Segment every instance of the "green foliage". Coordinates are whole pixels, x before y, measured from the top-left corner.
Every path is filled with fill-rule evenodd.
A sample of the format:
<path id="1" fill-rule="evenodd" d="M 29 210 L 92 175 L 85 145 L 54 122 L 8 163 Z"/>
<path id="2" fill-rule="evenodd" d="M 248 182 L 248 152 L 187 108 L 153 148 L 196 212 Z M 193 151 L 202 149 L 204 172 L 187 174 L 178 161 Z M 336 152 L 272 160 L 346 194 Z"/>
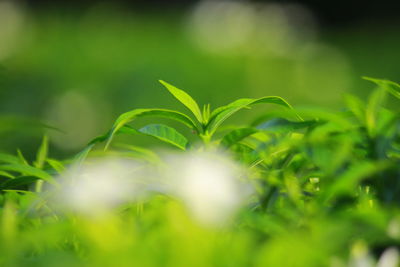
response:
<path id="1" fill-rule="evenodd" d="M 210 105 L 204 105 L 202 113 L 197 103 L 192 97 L 182 90 L 175 87 L 161 80 L 160 81 L 174 97 L 187 107 L 195 117 L 194 121 L 187 115 L 177 111 L 164 109 L 134 109 L 123 114 L 118 117 L 109 133 L 105 134 L 103 137 L 107 136 L 106 139 L 102 138 L 96 138 L 89 143 L 90 147 L 99 142 L 106 141 L 105 149 L 107 149 L 111 143 L 115 134 L 119 132 L 125 133 L 129 132 L 134 134 L 134 131 L 130 131 L 123 127 L 127 124 L 139 118 L 146 117 L 162 117 L 180 122 L 191 130 L 206 144 L 212 141 L 213 136 L 216 132 L 221 124 L 235 113 L 243 109 L 248 108 L 256 104 L 274 104 L 282 106 L 291 110 L 294 110 L 285 100 L 280 97 L 275 96 L 271 96 L 254 99 L 239 99 L 227 105 L 217 108 L 211 112 Z M 165 142 L 181 148 L 185 148 L 187 142 L 182 135 L 175 129 L 165 126 L 158 126 L 157 133 L 162 129 L 169 134 L 164 133 L 162 138 L 152 130 L 150 134 Z M 301 120 L 301 118 L 293 111 L 294 116 Z M 149 135 L 149 131 L 145 131 L 139 130 Z M 176 137 L 180 139 L 177 143 Z"/>
<path id="2" fill-rule="evenodd" d="M 139 129 L 141 133 L 152 136 L 162 141 L 166 142 L 183 150 L 185 150 L 188 145 L 188 140 L 181 134 L 176 130 L 173 128 L 160 124 L 151 124 Z"/>
<path id="3" fill-rule="evenodd" d="M 399 98 L 399 85 L 390 81 L 367 78 L 377 86 L 366 102 L 351 95 L 345 97 L 347 107 L 345 111 L 335 112 L 316 108 L 296 110 L 282 98 L 274 96 L 251 99 L 243 98 L 213 110 L 206 104 L 201 111 L 195 100 L 185 92 L 165 82 L 160 81 L 172 95 L 191 111 L 191 115 L 168 109 L 136 109 L 120 115 L 108 132 L 94 139 L 76 156 L 65 161 L 49 158 L 49 142 L 45 136 L 32 165 L 18 151 L 18 156 L 0 153 L 0 183 L 2 207 L 0 215 L 0 266 L 55 266 L 61 261 L 67 266 L 290 266 L 357 266 L 366 260 L 375 264 L 390 247 L 399 247 L 400 241 L 400 111 L 388 108 L 385 103 L 388 96 Z M 132 141 L 139 135 L 149 136 L 178 149 L 182 155 L 195 151 L 208 151 L 221 150 L 232 155 L 250 174 L 254 193 L 238 215 L 227 225 L 212 228 L 199 224 L 188 214 L 184 204 L 165 193 L 157 191 L 146 199 L 125 204 L 106 216 L 89 218 L 77 213 L 61 213 L 54 210 L 46 188 L 59 187 L 58 176 L 71 166 L 91 166 L 85 159 L 105 155 L 120 155 L 153 164 L 164 161 L 155 151 L 126 142 L 120 144 L 113 139 L 119 134 L 130 135 Z M 234 114 L 255 104 L 274 104 L 278 111 L 268 110 L 250 123 L 223 129 L 222 124 Z M 189 129 L 192 135 L 187 137 L 177 129 L 157 122 L 136 128 L 134 121 L 145 117 L 162 117 L 178 122 Z M 105 149 L 94 149 L 101 143 L 105 143 Z"/>
<path id="4" fill-rule="evenodd" d="M 36 168 L 42 169 L 47 158 L 48 150 L 48 140 L 47 136 L 44 136 L 43 141 L 37 153 L 37 158 L 35 164 L 34 164 Z"/>
<path id="5" fill-rule="evenodd" d="M 191 96 L 184 91 L 180 89 L 179 89 L 172 85 L 167 83 L 167 82 L 160 80 L 160 83 L 164 85 L 171 94 L 184 105 L 192 112 L 195 117 L 199 122 L 203 123 L 205 122 L 203 118 L 203 116 L 197 103 Z"/>

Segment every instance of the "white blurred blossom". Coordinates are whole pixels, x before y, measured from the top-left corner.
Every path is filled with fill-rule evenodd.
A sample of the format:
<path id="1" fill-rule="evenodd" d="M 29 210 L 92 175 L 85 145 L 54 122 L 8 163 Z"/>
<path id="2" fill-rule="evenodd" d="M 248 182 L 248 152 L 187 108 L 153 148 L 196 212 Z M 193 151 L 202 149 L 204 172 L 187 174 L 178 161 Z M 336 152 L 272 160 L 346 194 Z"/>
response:
<path id="1" fill-rule="evenodd" d="M 139 163 L 135 161 L 126 159 L 109 158 L 91 162 L 81 166 L 73 166 L 65 173 L 60 178 L 60 187 L 56 194 L 56 202 L 64 209 L 86 215 L 96 215 L 105 213 L 119 205 L 138 198 L 143 197 L 148 185 L 146 179 L 150 179 L 150 177 Z"/>
<path id="2" fill-rule="evenodd" d="M 246 173 L 244 169 L 226 155 L 221 153 L 211 152 L 196 152 L 194 151 L 181 154 L 169 155 L 166 159 L 168 166 L 167 179 L 169 180 L 171 193 L 182 200 L 194 218 L 201 223 L 209 225 L 220 225 L 227 221 L 237 210 L 252 190 L 248 183 L 244 182 L 244 176 Z"/>
<path id="3" fill-rule="evenodd" d="M 399 266 L 399 253 L 397 249 L 393 247 L 390 247 L 383 252 L 377 264 L 377 267 L 394 267 Z"/>
<path id="4" fill-rule="evenodd" d="M 199 222 L 205 225 L 221 225 L 230 219 L 241 206 L 246 198 L 253 192 L 247 179 L 247 171 L 226 155 L 218 152 L 205 152 L 191 151 L 177 154 L 166 153 L 162 167 L 158 165 L 144 165 L 134 160 L 111 158 L 88 162 L 81 166 L 73 166 L 59 178 L 60 186 L 55 195 L 56 201 L 63 210 L 72 211 L 84 215 L 95 216 L 105 214 L 122 204 L 143 199 L 148 194 L 156 192 L 168 195 L 178 199 L 186 206 L 189 213 Z"/>

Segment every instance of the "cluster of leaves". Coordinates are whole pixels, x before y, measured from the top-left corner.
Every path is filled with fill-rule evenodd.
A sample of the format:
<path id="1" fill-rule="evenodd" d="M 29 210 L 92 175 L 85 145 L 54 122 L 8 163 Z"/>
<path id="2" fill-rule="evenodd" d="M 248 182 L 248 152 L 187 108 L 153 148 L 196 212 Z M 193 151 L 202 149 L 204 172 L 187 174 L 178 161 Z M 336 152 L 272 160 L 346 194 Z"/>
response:
<path id="1" fill-rule="evenodd" d="M 400 100 L 400 86 L 392 81 L 364 78 L 377 85 L 366 103 L 351 94 L 345 97 L 347 108 L 339 113 L 313 108 L 295 110 L 283 98 L 271 96 L 255 99 L 243 98 L 211 111 L 209 104 L 200 108 L 194 99 L 185 92 L 161 80 L 168 91 L 190 111 L 191 115 L 168 109 L 135 109 L 119 116 L 109 132 L 92 140 L 84 150 L 72 159 L 62 162 L 48 157 L 48 141 L 45 137 L 34 162 L 30 165 L 19 151 L 17 156 L 0 154 L 0 172 L 2 196 L 2 253 L 3 263 L 51 265 L 58 256 L 66 257 L 71 265 L 95 264 L 99 266 L 122 266 L 133 262 L 139 265 L 157 265 L 164 264 L 188 266 L 232 265 L 287 266 L 323 266 L 333 264 L 343 266 L 361 261 L 373 263 L 389 248 L 400 244 L 400 133 L 400 111 L 388 108 L 385 100 L 390 96 Z M 147 203 L 133 204 L 112 221 L 92 223 L 69 218 L 59 218 L 48 206 L 39 193 L 44 183 L 57 185 L 56 175 L 63 172 L 65 165 L 75 162 L 82 163 L 96 145 L 104 144 L 105 153 L 111 153 L 114 137 L 119 134 L 151 136 L 180 150 L 199 150 L 217 147 L 228 151 L 255 173 L 256 196 L 253 203 L 245 208 L 235 221 L 235 225 L 224 232 L 198 227 L 187 219 L 176 204 L 159 196 Z M 244 127 L 221 127 L 226 120 L 240 110 L 247 109 L 256 104 L 270 104 L 281 106 L 279 110 L 263 114 Z M 163 124 L 150 124 L 138 129 L 130 125 L 133 121 L 144 117 L 161 117 L 176 121 L 189 128 L 198 141 L 194 142 L 176 129 Z M 150 161 L 154 159 L 154 152 L 126 143 L 123 148 L 128 155 Z"/>

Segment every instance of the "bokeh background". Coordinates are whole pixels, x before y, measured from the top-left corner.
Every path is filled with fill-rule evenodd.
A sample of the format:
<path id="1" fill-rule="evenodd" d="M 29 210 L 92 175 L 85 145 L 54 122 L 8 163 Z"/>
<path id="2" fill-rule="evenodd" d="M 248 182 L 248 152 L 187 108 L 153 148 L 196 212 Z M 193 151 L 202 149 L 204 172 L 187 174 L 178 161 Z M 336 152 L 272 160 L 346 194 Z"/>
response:
<path id="1" fill-rule="evenodd" d="M 108 130 L 118 114 L 134 108 L 157 107 L 182 109 L 156 80 L 163 79 L 187 91 L 202 104 L 209 103 L 214 107 L 227 103 L 239 97 L 260 97 L 266 95 L 280 95 L 296 106 L 315 105 L 335 109 L 342 107 L 342 97 L 346 92 L 365 97 L 373 87 L 360 76 L 370 76 L 400 81 L 399 63 L 400 59 L 400 19 L 398 15 L 399 6 L 393 1 L 228 1 L 180 1 L 166 0 L 128 1 L 24 1 L 0 0 L 0 150 L 13 151 L 20 147 L 29 158 L 34 153 L 44 132 L 51 136 L 52 154 L 66 156 L 75 154 L 92 138 Z M 61 130 L 43 130 L 42 124 L 50 125 Z M 238 120 L 247 118 L 245 113 Z"/>

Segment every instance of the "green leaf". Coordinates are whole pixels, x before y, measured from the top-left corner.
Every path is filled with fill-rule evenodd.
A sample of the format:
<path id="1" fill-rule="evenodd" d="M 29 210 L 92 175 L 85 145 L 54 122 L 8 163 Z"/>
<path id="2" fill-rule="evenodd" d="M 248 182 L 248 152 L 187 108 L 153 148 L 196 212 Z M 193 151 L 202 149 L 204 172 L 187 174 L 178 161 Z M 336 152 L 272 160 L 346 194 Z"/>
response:
<path id="1" fill-rule="evenodd" d="M 12 178 L 10 179 L 14 178 L 14 176 L 10 174 L 9 173 L 4 171 L 0 171 L 0 176 L 7 177 L 8 178 Z"/>
<path id="2" fill-rule="evenodd" d="M 21 160 L 17 157 L 13 155 L 2 153 L 0 153 L 0 160 L 1 162 L 10 163 L 21 163 Z"/>
<path id="3" fill-rule="evenodd" d="M 51 175 L 50 175 L 46 172 L 40 169 L 31 166 L 20 164 L 8 164 L 6 165 L 0 165 L 0 170 L 11 171 L 31 176 L 34 176 L 53 184 L 55 183 L 55 182 Z"/>
<path id="4" fill-rule="evenodd" d="M 385 95 L 383 90 L 379 88 L 374 91 L 371 94 L 368 101 L 366 108 L 366 125 L 368 132 L 371 137 L 375 136 L 377 132 L 377 128 L 379 117 L 378 119 L 379 112 L 382 106 L 382 104 L 384 100 Z"/>
<path id="5" fill-rule="evenodd" d="M 275 104 L 283 106 L 290 109 L 293 109 L 290 104 L 286 102 L 283 98 L 276 96 L 267 96 L 269 97 L 264 97 L 256 99 L 252 99 L 248 98 L 239 99 L 225 106 L 220 107 L 216 109 L 211 113 L 210 117 L 210 121 L 206 128 L 209 134 L 212 135 L 216 130 L 219 126 L 222 123 L 228 118 L 234 114 L 238 111 L 244 108 L 247 108 L 252 105 L 265 103 L 264 104 L 270 103 L 268 104 Z"/>
<path id="6" fill-rule="evenodd" d="M 345 98 L 347 105 L 350 110 L 359 121 L 364 124 L 365 122 L 365 105 L 359 98 L 352 95 L 346 95 Z"/>
<path id="7" fill-rule="evenodd" d="M 30 166 L 30 165 L 26 159 L 25 158 L 21 150 L 19 149 L 17 149 L 17 153 L 19 160 L 20 158 L 20 162 L 21 162 L 25 165 Z"/>
<path id="8" fill-rule="evenodd" d="M 35 176 L 22 176 L 17 178 L 8 180 L 2 183 L 0 187 L 3 189 L 1 190 L 17 189 L 23 186 L 33 185 L 39 178 Z"/>
<path id="9" fill-rule="evenodd" d="M 101 140 L 97 138 L 93 140 L 82 150 L 82 151 L 75 155 L 75 157 L 73 159 L 74 162 L 78 164 L 81 164 L 87 157 L 89 153 L 98 141 L 99 143 L 100 141 Z"/>
<path id="10" fill-rule="evenodd" d="M 249 124 L 251 127 L 255 127 L 269 120 L 276 118 L 283 118 L 287 120 L 294 121 L 303 121 L 303 119 L 298 120 L 298 119 L 300 115 L 297 109 L 295 114 L 292 109 L 285 109 L 283 110 L 273 110 L 269 111 L 266 113 L 259 115 Z"/>
<path id="11" fill-rule="evenodd" d="M 237 144 L 233 144 L 230 148 L 232 152 L 233 151 L 238 157 L 238 160 L 247 164 L 252 164 L 259 161 L 260 159 L 258 153 L 253 148 L 246 144 L 242 143 L 235 143 Z"/>
<path id="12" fill-rule="evenodd" d="M 110 132 L 103 135 L 97 137 L 91 140 L 84 149 L 77 154 L 75 156 L 73 160 L 75 162 L 79 164 L 81 164 L 87 157 L 90 152 L 96 144 L 102 142 L 107 141 L 110 135 L 111 130 Z M 139 132 L 138 131 L 126 125 L 124 125 L 114 133 L 114 135 L 119 133 L 132 134 L 136 134 Z"/>
<path id="13" fill-rule="evenodd" d="M 302 129 L 316 125 L 318 122 L 314 120 L 295 122 L 291 121 L 281 118 L 274 118 L 263 123 L 258 126 L 257 125 L 257 129 L 266 131 L 277 132 L 288 132 L 297 130 Z"/>
<path id="14" fill-rule="evenodd" d="M 203 123 L 206 124 L 208 123 L 210 115 L 210 104 L 207 104 L 203 106 L 203 114 L 202 112 L 203 118 Z"/>
<path id="15" fill-rule="evenodd" d="M 42 144 L 41 145 L 37 153 L 36 162 L 34 163 L 35 167 L 42 169 L 46 160 L 48 152 L 48 139 L 46 135 L 43 138 Z"/>
<path id="16" fill-rule="evenodd" d="M 125 113 L 119 116 L 115 122 L 110 132 L 107 137 L 107 143 L 105 147 L 106 150 L 111 142 L 113 137 L 118 130 L 126 124 L 132 121 L 137 118 L 142 117 L 162 117 L 175 120 L 182 123 L 191 129 L 198 131 L 196 124 L 195 124 L 191 118 L 186 115 L 182 113 L 176 111 L 163 109 L 136 109 Z"/>
<path id="17" fill-rule="evenodd" d="M 58 161 L 59 160 L 51 159 L 47 158 L 46 161 L 51 167 L 59 173 L 62 173 L 65 169 L 65 168 L 62 162 Z"/>
<path id="18" fill-rule="evenodd" d="M 332 123 L 339 131 L 339 129 L 343 131 L 347 130 L 352 129 L 355 127 L 354 123 L 349 120 L 348 119 L 348 114 L 343 112 L 332 112 L 332 111 L 319 108 L 311 107 L 306 107 L 308 108 L 304 108 L 296 109 L 296 112 L 298 112 L 302 118 L 309 118 L 316 121 L 320 123 L 327 122 Z"/>
<path id="19" fill-rule="evenodd" d="M 188 140 L 181 134 L 176 130 L 175 129 L 165 125 L 159 124 L 150 124 L 138 130 L 139 132 L 147 135 L 152 136 L 164 142 L 168 143 L 177 147 L 185 151 L 188 144 Z"/>
<path id="20" fill-rule="evenodd" d="M 165 86 L 168 91 L 179 101 L 189 109 L 194 115 L 198 121 L 202 123 L 203 119 L 202 114 L 198 105 L 196 101 L 188 94 L 184 91 L 180 89 L 179 89 L 172 85 L 162 80 L 159 80 L 160 83 Z"/>
<path id="21" fill-rule="evenodd" d="M 390 165 L 386 162 L 370 162 L 366 161 L 358 164 L 354 166 L 347 171 L 342 175 L 336 178 L 333 183 L 327 188 L 324 194 L 326 200 L 345 194 L 349 194 L 353 193 L 356 187 L 361 181 L 390 167 Z"/>
<path id="22" fill-rule="evenodd" d="M 376 84 L 397 98 L 400 99 L 400 84 L 396 83 L 395 82 L 383 79 L 379 79 L 368 77 L 361 77 L 365 80 L 371 81 L 372 82 Z"/>
<path id="23" fill-rule="evenodd" d="M 162 141 L 166 142 L 175 146 L 181 149 L 185 150 L 188 144 L 188 140 L 181 134 L 173 128 L 162 124 L 151 124 L 137 130 L 127 125 L 123 126 L 117 133 L 131 134 L 135 135 L 138 134 L 150 136 L 154 137 Z"/>
<path id="24" fill-rule="evenodd" d="M 118 147 L 123 148 L 128 150 L 130 154 L 134 155 L 134 157 L 140 158 L 145 160 L 149 162 L 155 163 L 159 163 L 160 161 L 160 159 L 158 155 L 153 151 L 152 150 L 137 146 L 125 144 L 117 144 Z"/>
<path id="25" fill-rule="evenodd" d="M 258 130 L 254 128 L 241 128 L 233 130 L 224 136 L 221 141 L 221 145 L 222 145 L 228 148 L 244 139 L 245 138 L 253 134 L 258 132 Z"/>

